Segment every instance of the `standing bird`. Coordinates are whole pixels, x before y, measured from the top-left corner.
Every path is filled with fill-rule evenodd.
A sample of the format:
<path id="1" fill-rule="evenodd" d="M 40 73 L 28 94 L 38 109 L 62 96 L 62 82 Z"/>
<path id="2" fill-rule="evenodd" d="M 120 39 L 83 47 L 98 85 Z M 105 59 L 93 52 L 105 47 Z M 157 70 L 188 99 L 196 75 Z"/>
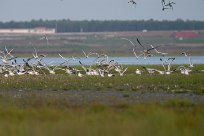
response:
<path id="1" fill-rule="evenodd" d="M 167 9 L 172 9 L 173 11 L 173 5 L 177 3 L 170 1 L 167 3 L 166 4 L 165 0 L 163 0 L 161 1 L 162 7 L 162 9 L 163 11 Z"/>

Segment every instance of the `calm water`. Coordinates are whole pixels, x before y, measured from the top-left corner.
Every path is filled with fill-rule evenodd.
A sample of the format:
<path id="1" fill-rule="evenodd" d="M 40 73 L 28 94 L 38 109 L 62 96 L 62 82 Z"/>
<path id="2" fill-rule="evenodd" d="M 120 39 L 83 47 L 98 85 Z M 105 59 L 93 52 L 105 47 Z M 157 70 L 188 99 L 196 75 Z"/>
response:
<path id="1" fill-rule="evenodd" d="M 130 65 L 133 64 L 147 65 L 154 64 L 161 64 L 160 57 L 154 56 L 146 59 L 141 58 L 137 59 L 134 57 L 109 57 L 109 60 L 114 60 L 120 64 Z M 58 65 L 64 62 L 65 61 L 61 58 L 53 57 L 46 57 L 48 58 L 44 58 L 43 61 L 44 62 L 47 64 L 52 65 Z M 176 58 L 173 64 L 189 64 L 189 62 L 188 57 L 182 56 L 169 56 L 167 57 L 161 57 L 165 60 L 171 57 L 175 57 Z M 95 62 L 96 58 L 92 57 L 88 58 L 81 58 L 80 61 L 85 65 L 91 65 L 95 64 Z M 192 60 L 193 64 L 204 64 L 204 56 L 192 56 Z M 79 64 L 78 60 L 74 61 L 70 61 L 69 65 L 79 65 Z M 17 60 L 19 63 L 23 63 L 22 58 L 18 58 Z"/>

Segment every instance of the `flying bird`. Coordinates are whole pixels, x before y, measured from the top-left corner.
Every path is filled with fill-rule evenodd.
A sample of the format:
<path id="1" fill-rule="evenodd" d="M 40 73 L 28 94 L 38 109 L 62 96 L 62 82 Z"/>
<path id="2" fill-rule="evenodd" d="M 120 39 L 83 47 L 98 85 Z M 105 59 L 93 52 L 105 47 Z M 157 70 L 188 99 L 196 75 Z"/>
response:
<path id="1" fill-rule="evenodd" d="M 132 3 L 134 5 L 138 4 L 133 0 L 131 0 L 127 3 Z"/>

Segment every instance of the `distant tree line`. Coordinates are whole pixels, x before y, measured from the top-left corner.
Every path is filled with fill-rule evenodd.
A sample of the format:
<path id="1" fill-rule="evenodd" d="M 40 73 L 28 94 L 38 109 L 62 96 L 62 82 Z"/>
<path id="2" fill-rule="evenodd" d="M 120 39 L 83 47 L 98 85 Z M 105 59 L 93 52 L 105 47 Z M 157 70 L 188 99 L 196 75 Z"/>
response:
<path id="1" fill-rule="evenodd" d="M 88 32 L 96 32 L 117 31 L 140 31 L 145 29 L 148 30 L 199 30 L 204 29 L 204 21 L 195 21 L 189 20 L 183 21 L 185 20 L 178 19 L 174 21 L 162 20 L 164 21 L 159 21 L 151 19 L 149 20 L 128 20 L 124 21 L 118 20 L 107 20 L 103 21 L 93 20 L 87 21 L 89 20 L 75 21 L 67 19 L 59 20 L 45 20 L 39 19 L 41 20 L 22 21 L 18 22 L 13 21 L 5 22 L 0 22 L 0 28 L 28 28 L 41 27 L 56 28 L 57 32 L 81 32 L 79 31 Z"/>

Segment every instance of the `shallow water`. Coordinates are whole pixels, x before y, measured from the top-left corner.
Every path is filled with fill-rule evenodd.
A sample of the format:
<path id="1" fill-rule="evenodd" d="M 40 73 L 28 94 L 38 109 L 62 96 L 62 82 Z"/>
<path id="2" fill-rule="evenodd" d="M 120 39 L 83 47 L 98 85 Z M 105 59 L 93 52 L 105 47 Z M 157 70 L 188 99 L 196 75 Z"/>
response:
<path id="1" fill-rule="evenodd" d="M 114 61 L 119 63 L 120 64 L 131 65 L 135 64 L 144 65 L 148 65 L 161 64 L 160 58 L 164 59 L 162 60 L 167 60 L 169 58 L 175 57 L 175 59 L 172 64 L 189 64 L 189 60 L 188 57 L 182 56 L 172 56 L 164 57 L 152 56 L 154 57 L 149 57 L 145 59 L 141 57 L 142 58 L 129 57 L 109 57 L 109 60 L 114 60 Z M 43 62 L 50 65 L 59 65 L 65 61 L 62 58 L 58 57 L 47 57 L 43 59 Z M 85 65 L 94 65 L 96 60 L 96 58 L 95 57 L 92 57 L 88 58 L 81 58 L 80 61 Z M 204 64 L 204 56 L 192 56 L 192 63 L 195 64 Z M 68 65 L 79 65 L 79 61 L 78 59 L 74 61 L 72 60 L 68 63 L 65 64 Z M 24 58 L 18 58 L 17 61 L 19 63 L 23 63 L 23 59 L 26 59 Z"/>

